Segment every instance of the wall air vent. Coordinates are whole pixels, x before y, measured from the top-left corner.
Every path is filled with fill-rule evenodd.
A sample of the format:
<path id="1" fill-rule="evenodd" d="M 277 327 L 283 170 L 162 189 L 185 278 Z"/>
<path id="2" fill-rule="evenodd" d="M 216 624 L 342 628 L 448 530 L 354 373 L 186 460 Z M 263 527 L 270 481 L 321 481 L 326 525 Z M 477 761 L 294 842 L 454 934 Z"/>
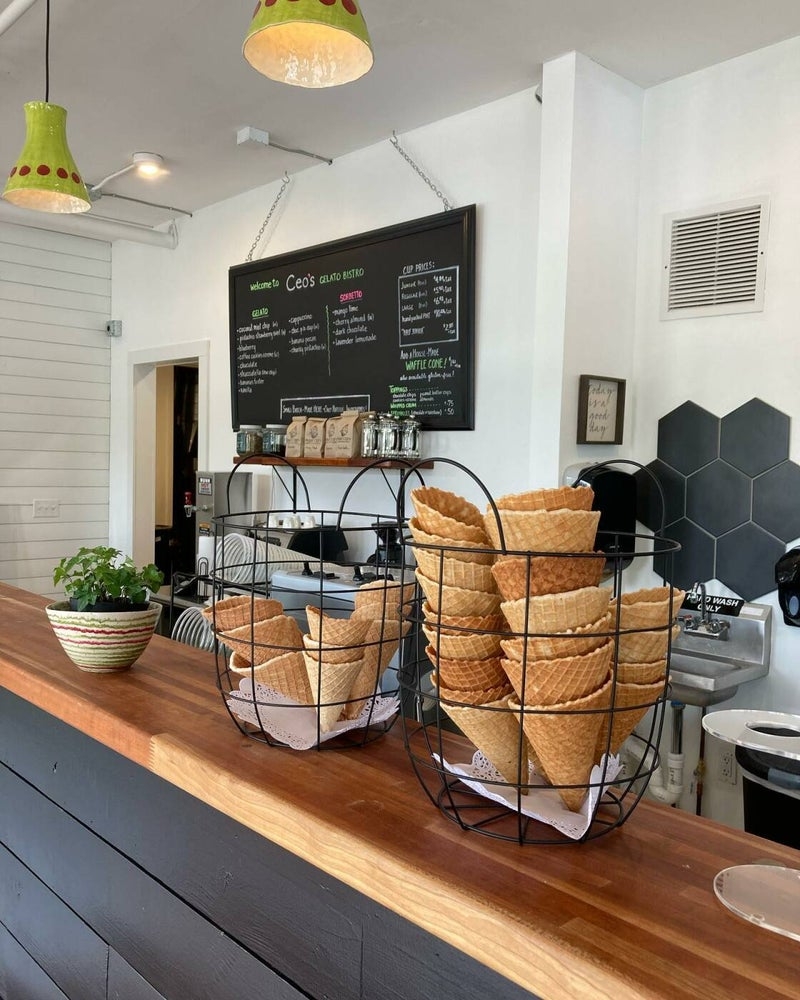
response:
<path id="1" fill-rule="evenodd" d="M 765 259 L 769 206 L 767 197 L 714 207 L 703 212 L 673 214 L 665 218 L 661 319 L 675 319 L 758 311 L 763 310 Z"/>

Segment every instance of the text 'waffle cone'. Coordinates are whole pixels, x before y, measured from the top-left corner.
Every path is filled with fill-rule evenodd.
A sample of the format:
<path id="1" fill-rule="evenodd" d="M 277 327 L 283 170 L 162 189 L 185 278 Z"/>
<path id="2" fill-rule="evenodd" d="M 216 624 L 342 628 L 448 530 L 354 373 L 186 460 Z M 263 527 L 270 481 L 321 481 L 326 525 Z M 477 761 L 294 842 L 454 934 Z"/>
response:
<path id="1" fill-rule="evenodd" d="M 508 709 L 508 697 L 477 707 L 465 707 L 442 703 L 445 711 L 462 732 L 491 763 L 507 783 L 514 785 L 528 784 L 528 742 L 519 725 L 519 716 Z"/>
<path id="2" fill-rule="evenodd" d="M 363 659 L 343 664 L 324 663 L 315 659 L 304 652 L 303 656 L 311 692 L 311 703 L 317 706 L 320 732 L 330 731 L 338 721 L 357 676 L 362 669 Z"/>
<path id="3" fill-rule="evenodd" d="M 542 764 L 551 783 L 556 786 L 578 786 L 571 788 L 557 788 L 560 797 L 566 808 L 575 811 L 579 810 L 588 792 L 587 785 L 594 762 L 596 744 L 604 715 L 603 710 L 608 706 L 612 682 L 610 678 L 603 687 L 584 698 L 551 706 L 543 711 L 523 711 L 523 727 L 535 754 Z M 512 701 L 509 706 L 519 709 L 519 704 Z"/>
<path id="4" fill-rule="evenodd" d="M 520 701 L 525 704 L 550 705 L 585 697 L 602 686 L 608 678 L 613 654 L 613 641 L 607 640 L 599 648 L 585 655 L 550 660 L 530 661 L 524 664 L 514 659 L 503 658 L 502 665 Z"/>
<path id="5" fill-rule="evenodd" d="M 610 589 L 599 587 L 587 587 L 577 591 L 526 598 L 501 604 L 501 609 L 513 632 L 520 634 L 550 634 L 581 627 L 595 621 L 606 613 L 611 595 Z"/>
<path id="6" fill-rule="evenodd" d="M 601 581 L 606 556 L 602 553 L 592 557 L 564 556 L 503 557 L 496 561 L 491 570 L 503 599 L 507 601 L 513 601 L 525 597 L 565 592 L 596 585 Z"/>

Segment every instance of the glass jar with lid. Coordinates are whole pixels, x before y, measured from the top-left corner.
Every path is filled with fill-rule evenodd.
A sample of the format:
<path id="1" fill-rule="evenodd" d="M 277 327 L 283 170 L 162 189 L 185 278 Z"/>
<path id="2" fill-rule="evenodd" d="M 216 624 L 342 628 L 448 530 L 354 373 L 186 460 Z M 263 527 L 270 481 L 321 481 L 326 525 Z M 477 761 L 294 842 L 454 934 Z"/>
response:
<path id="1" fill-rule="evenodd" d="M 362 457 L 373 457 L 377 455 L 378 439 L 378 421 L 376 411 L 366 411 L 363 415 L 361 425 L 361 453 Z"/>
<path id="2" fill-rule="evenodd" d="M 385 458 L 392 458 L 397 457 L 399 449 L 400 427 L 399 420 L 390 413 L 384 413 L 379 416 L 378 427 L 378 456 Z"/>
<path id="3" fill-rule="evenodd" d="M 400 454 L 405 458 L 418 458 L 420 455 L 420 421 L 413 415 L 402 420 L 400 430 Z"/>
<path id="4" fill-rule="evenodd" d="M 262 450 L 264 454 L 275 454 L 284 455 L 286 451 L 286 433 L 287 429 L 286 425 L 278 424 L 264 425 L 262 432 Z"/>
<path id="5" fill-rule="evenodd" d="M 263 439 L 261 427 L 256 425 L 241 425 L 236 436 L 236 450 L 238 455 L 242 456 L 262 453 Z"/>

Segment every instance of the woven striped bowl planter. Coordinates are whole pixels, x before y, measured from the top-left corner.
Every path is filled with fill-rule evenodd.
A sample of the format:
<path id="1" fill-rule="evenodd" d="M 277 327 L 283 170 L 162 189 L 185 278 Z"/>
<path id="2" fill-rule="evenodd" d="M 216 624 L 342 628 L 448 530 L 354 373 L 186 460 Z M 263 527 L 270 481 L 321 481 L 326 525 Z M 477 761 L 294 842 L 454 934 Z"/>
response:
<path id="1" fill-rule="evenodd" d="M 98 673 L 118 672 L 129 669 L 145 650 L 153 634 L 161 612 L 161 605 L 151 601 L 146 609 L 138 611 L 89 612 L 71 610 L 67 601 L 48 604 L 46 611 L 56 636 L 69 659 L 82 670 Z"/>

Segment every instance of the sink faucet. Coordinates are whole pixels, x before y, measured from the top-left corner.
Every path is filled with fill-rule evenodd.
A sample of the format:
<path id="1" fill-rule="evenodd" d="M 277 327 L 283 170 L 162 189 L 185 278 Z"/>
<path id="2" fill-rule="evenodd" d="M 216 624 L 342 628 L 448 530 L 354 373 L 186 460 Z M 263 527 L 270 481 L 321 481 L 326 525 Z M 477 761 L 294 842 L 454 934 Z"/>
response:
<path id="1" fill-rule="evenodd" d="M 699 592 L 700 597 L 699 604 L 699 617 L 690 614 L 681 617 L 680 621 L 684 624 L 684 634 L 716 639 L 728 639 L 729 622 L 716 618 L 712 618 L 708 610 L 706 586 L 701 582 L 694 582 L 692 592 Z"/>

